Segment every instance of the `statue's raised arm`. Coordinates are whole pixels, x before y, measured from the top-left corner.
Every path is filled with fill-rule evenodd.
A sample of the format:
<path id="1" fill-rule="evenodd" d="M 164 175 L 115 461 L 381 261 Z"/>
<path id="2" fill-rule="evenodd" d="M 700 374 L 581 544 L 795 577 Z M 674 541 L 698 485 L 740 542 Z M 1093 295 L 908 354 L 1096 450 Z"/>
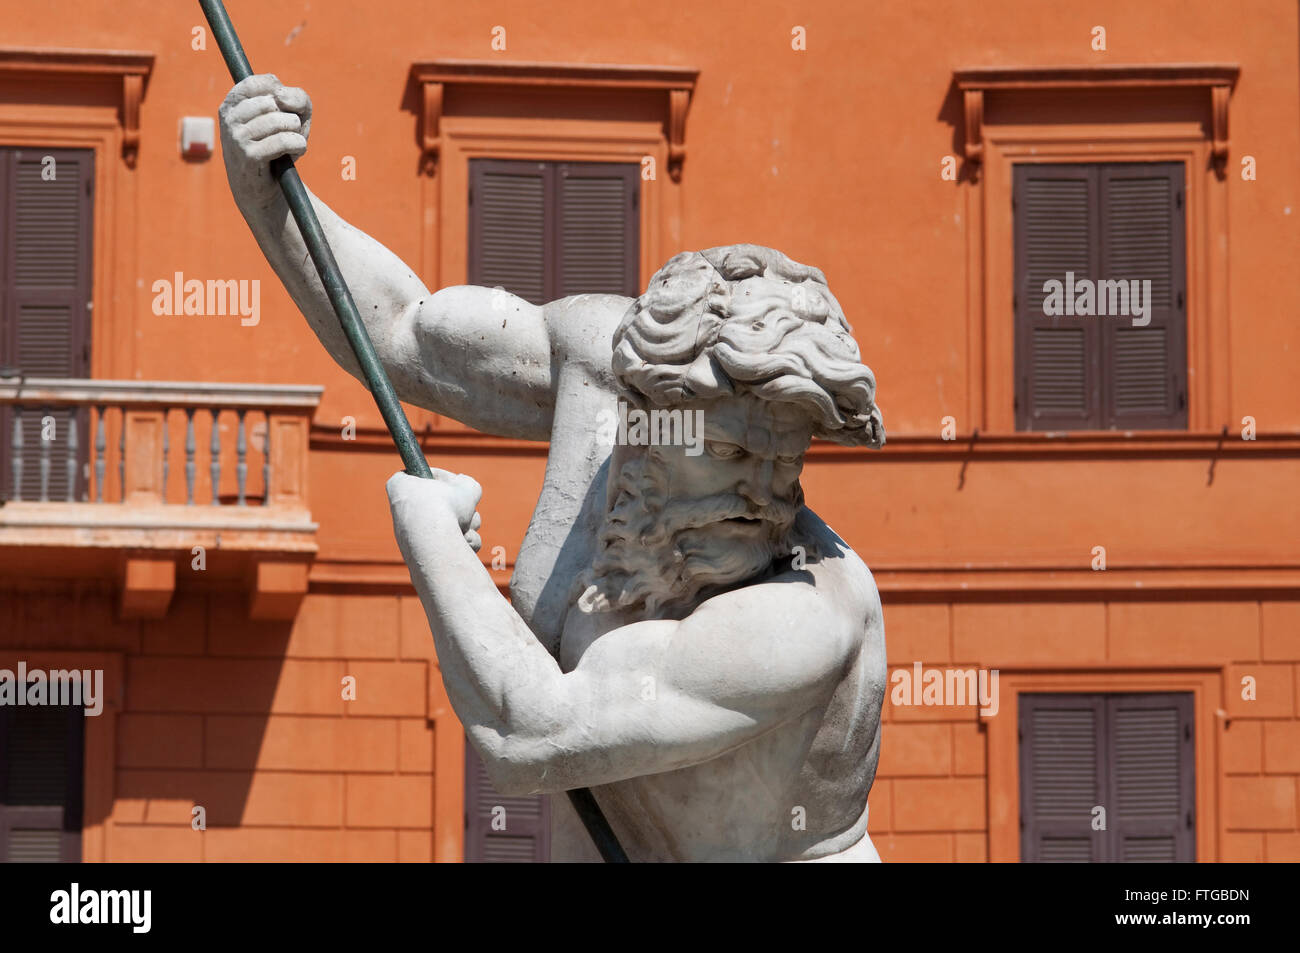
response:
<path id="1" fill-rule="evenodd" d="M 431 293 L 410 267 L 377 241 L 347 223 L 313 195 L 312 203 L 387 375 L 402 400 L 444 414 L 487 433 L 542 441 L 550 437 L 554 407 L 553 348 L 545 309 L 500 290 L 459 285 Z M 235 84 L 220 108 L 222 147 L 231 192 L 261 249 L 325 348 L 346 371 L 364 381 L 286 202 L 270 171 L 270 161 L 283 154 L 297 158 L 306 152 L 312 105 L 304 90 L 283 86 L 274 75 L 260 74 Z"/>

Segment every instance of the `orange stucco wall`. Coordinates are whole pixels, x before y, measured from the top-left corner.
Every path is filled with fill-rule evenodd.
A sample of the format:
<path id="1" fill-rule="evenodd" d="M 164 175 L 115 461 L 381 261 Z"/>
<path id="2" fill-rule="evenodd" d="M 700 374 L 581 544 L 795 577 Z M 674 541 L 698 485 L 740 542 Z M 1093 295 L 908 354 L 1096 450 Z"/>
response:
<path id="1" fill-rule="evenodd" d="M 1300 405 L 1295 370 L 1300 344 L 1291 276 L 1300 253 L 1300 69 L 1296 4 L 1270 0 L 1243 9 L 1207 0 L 1046 4 L 1030 0 L 888 4 L 611 2 L 501 2 L 485 6 L 382 0 L 367 5 L 230 2 L 228 6 L 255 67 L 307 88 L 315 103 L 310 152 L 299 165 L 313 192 L 416 267 L 438 260 L 441 284 L 460 282 L 445 225 L 463 220 L 463 203 L 420 172 L 418 97 L 408 78 L 413 63 L 441 58 L 683 66 L 700 70 L 687 122 L 684 175 L 642 184 L 656 193 L 657 241 L 666 254 L 740 240 L 771 245 L 824 270 L 876 375 L 890 444 L 882 452 L 815 450 L 803 480 L 809 502 L 866 558 L 884 592 L 889 664 L 979 665 L 1078 687 L 1158 685 L 1164 675 L 1201 679 L 1197 725 L 1209 726 L 1198 756 L 1199 858 L 1300 860 Z M 113 622 L 112 590 L 13 575 L 5 580 L 0 648 L 121 652 L 123 685 L 102 850 L 104 859 L 431 859 L 438 815 L 445 818 L 440 856 L 455 852 L 456 777 L 434 773 L 437 669 L 391 535 L 383 482 L 398 467 L 366 390 L 332 365 L 263 261 L 228 194 L 221 159 L 186 163 L 177 154 L 180 117 L 213 115 L 230 84 L 214 45 L 192 50 L 197 4 L 0 1 L 7 46 L 148 51 L 156 57 L 140 111 L 140 157 L 132 169 L 111 151 L 100 156 L 93 376 L 325 385 L 312 436 L 310 510 L 320 526 L 309 592 L 294 623 L 251 625 L 227 599 L 181 569 L 171 612 L 160 623 Z M 977 187 L 962 160 L 963 114 L 952 72 L 978 66 L 1079 66 L 1237 63 L 1225 176 L 1206 170 L 1188 185 L 1208 195 L 1200 236 L 1216 299 L 1192 374 L 1193 432 L 1163 439 L 1019 440 L 987 409 L 1007 382 L 985 380 L 969 314 L 985 261 L 1009 250 L 980 244 L 971 221 Z M 887 708 L 880 776 L 872 795 L 872 832 L 885 860 L 980 860 L 1015 856 L 1003 817 L 1008 759 L 974 711 Z M 423 412 L 410 412 L 435 465 L 471 473 L 484 485 L 484 554 L 501 544 L 512 561 L 543 474 L 544 448 L 485 442 Z M 236 318 L 154 316 L 150 285 L 179 271 L 188 277 L 262 280 L 261 324 L 242 328 Z M 115 100 L 45 82 L 11 90 L 0 105 L 0 129 L 50 111 L 77 121 L 117 121 Z M 472 121 L 473 100 L 448 98 L 446 115 Z M 342 675 L 358 675 L 358 702 L 339 700 Z M 207 805 L 209 830 L 190 832 L 192 805 Z M 1258 677 L 1257 701 L 1240 700 L 1241 675 Z M 1260 440 L 1240 441 L 1243 416 L 1256 419 Z M 964 170 L 956 182 L 940 176 L 945 155 Z M 1244 155 L 1257 158 L 1257 180 L 1237 174 Z M 986 123 L 1025 118 L 989 105 Z M 1009 323 L 1011 308 L 994 305 L 983 320 Z M 1093 26 L 1106 27 L 1107 51 L 1091 49 Z M 339 436 L 346 416 L 357 420 L 358 442 Z M 806 28 L 807 50 L 791 50 L 793 27 Z M 942 418 L 952 416 L 959 439 L 941 440 Z M 496 25 L 506 27 L 506 51 L 491 49 Z M 1093 570 L 1095 546 L 1107 549 L 1108 569 Z M 340 175 L 345 156 L 355 157 L 355 182 Z"/>

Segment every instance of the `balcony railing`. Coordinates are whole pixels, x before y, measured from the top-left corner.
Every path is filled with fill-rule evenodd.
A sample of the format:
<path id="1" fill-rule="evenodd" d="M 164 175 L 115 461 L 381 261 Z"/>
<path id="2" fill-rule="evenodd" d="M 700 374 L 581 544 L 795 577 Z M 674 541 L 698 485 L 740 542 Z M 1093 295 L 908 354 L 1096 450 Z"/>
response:
<path id="1" fill-rule="evenodd" d="M 284 504 L 306 506 L 305 494 L 308 428 L 322 391 L 320 387 L 172 382 L 0 378 L 0 483 L 5 501 L 44 502 L 261 506 Z"/>
<path id="2" fill-rule="evenodd" d="M 317 549 L 316 530 L 308 505 L 309 426 L 323 388 L 299 386 L 0 377 L 0 589 L 32 580 L 90 577 L 115 580 L 121 618 L 163 618 L 178 587 L 245 592 L 250 619 L 292 619 L 307 589 L 309 565 Z"/>

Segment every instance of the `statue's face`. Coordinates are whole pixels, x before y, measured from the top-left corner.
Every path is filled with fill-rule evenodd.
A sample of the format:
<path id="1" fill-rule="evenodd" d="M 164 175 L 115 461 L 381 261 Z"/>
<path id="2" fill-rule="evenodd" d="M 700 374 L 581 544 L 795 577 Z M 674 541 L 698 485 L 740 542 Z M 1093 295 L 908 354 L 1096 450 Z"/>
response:
<path id="1" fill-rule="evenodd" d="M 702 424 L 703 443 L 694 438 L 681 445 L 617 448 L 611 506 L 601 531 L 603 547 L 593 567 L 596 583 L 583 599 L 597 591 L 607 603 L 624 606 L 646 605 L 653 614 L 661 606 L 687 606 L 704 587 L 732 585 L 751 578 L 791 551 L 790 535 L 803 500 L 798 481 L 813 426 L 806 413 L 787 403 L 767 402 L 748 394 L 688 402 L 679 406 L 689 421 Z"/>
<path id="2" fill-rule="evenodd" d="M 682 407 L 688 413 L 702 411 L 704 430 L 703 452 L 690 456 L 684 447 L 662 448 L 660 454 L 669 469 L 668 497 L 695 500 L 733 496 L 747 504 L 743 515 L 727 515 L 735 510 L 721 507 L 717 527 L 726 529 L 726 535 L 740 537 L 770 535 L 773 529 L 786 530 L 793 519 L 803 458 L 811 439 L 811 425 L 806 413 L 791 404 L 766 401 L 749 394 L 691 402 Z"/>

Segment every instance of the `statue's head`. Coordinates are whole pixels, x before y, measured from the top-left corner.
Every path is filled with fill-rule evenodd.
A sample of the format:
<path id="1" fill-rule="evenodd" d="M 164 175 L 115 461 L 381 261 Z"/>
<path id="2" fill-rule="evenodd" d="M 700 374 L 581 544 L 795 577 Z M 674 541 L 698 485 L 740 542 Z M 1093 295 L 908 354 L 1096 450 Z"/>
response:
<path id="1" fill-rule="evenodd" d="M 745 244 L 680 254 L 669 260 L 629 309 L 614 336 L 612 368 L 624 402 L 635 412 L 682 411 L 688 434 L 693 421 L 703 424 L 703 441 L 618 442 L 611 456 L 608 507 L 598 555 L 581 603 L 584 608 L 645 605 L 650 614 L 666 613 L 689 603 L 705 587 L 729 585 L 752 577 L 800 544 L 792 530 L 803 501 L 799 480 L 804 454 L 814 436 L 846 445 L 880 447 L 885 439 L 872 371 L 862 363 L 851 330 L 821 271 L 798 263 L 774 249 Z"/>

